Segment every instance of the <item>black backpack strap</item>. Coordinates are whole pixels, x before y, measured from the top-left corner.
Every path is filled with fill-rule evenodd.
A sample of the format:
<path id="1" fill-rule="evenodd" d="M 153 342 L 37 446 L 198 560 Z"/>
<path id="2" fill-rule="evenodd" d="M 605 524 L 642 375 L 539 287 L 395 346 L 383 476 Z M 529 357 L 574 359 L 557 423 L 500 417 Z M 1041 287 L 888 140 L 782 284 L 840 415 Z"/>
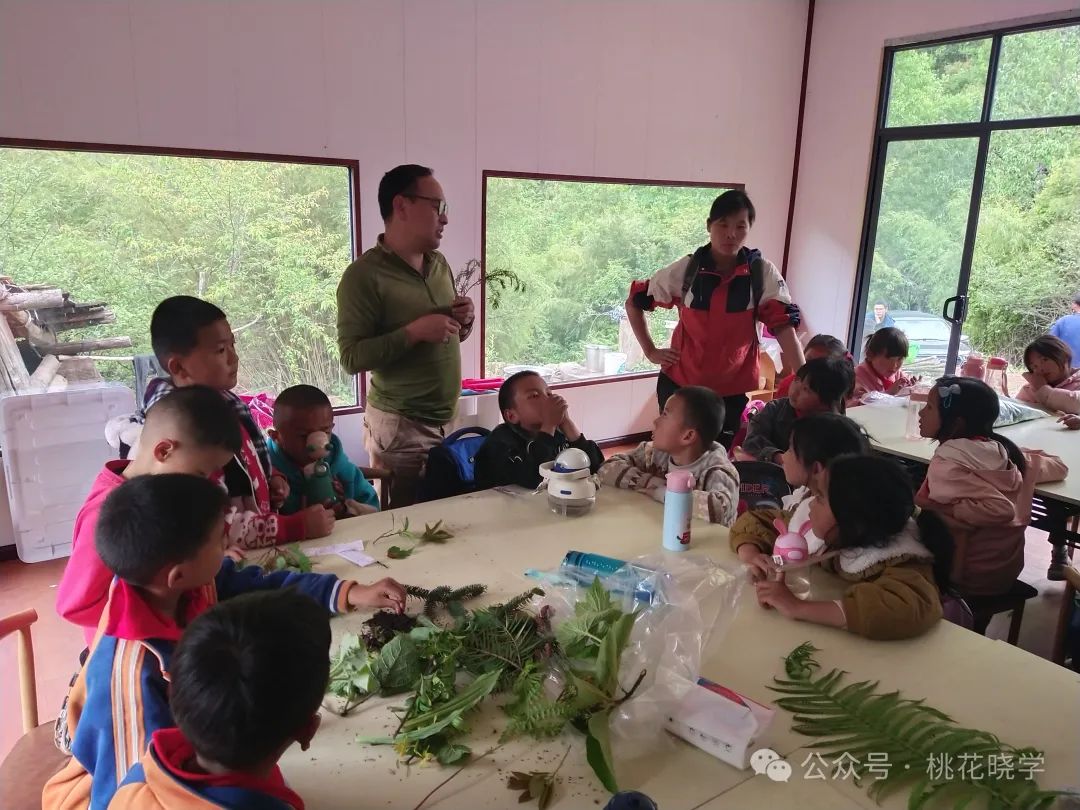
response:
<path id="1" fill-rule="evenodd" d="M 688 255 L 688 263 L 685 269 L 680 301 L 685 304 L 687 294 L 692 286 L 700 267 L 696 252 Z"/>

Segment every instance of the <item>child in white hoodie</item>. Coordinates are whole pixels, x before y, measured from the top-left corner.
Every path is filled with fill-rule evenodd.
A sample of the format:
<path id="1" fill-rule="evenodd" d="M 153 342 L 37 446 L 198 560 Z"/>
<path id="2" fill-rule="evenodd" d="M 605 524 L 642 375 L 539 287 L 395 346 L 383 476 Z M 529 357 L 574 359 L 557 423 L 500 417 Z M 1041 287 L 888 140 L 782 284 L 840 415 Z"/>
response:
<path id="1" fill-rule="evenodd" d="M 955 545 L 951 582 L 961 595 L 993 595 L 1007 591 L 1023 568 L 1025 531 L 1029 521 L 1032 496 L 1036 483 L 1063 479 L 1068 470 L 1059 458 L 1036 451 L 1025 451 L 992 430 L 999 413 L 998 395 L 981 380 L 963 377 L 943 377 L 937 381 L 920 416 L 920 435 L 940 442 L 916 497 L 916 504 L 943 517 L 953 536 Z"/>
<path id="2" fill-rule="evenodd" d="M 1017 394 L 1018 399 L 1039 405 L 1049 410 L 1062 412 L 1065 416 L 1061 420 L 1071 429 L 1080 429 L 1080 420 L 1068 417 L 1080 414 L 1080 370 L 1073 368 L 1071 350 L 1062 340 L 1050 335 L 1044 335 L 1032 342 L 1025 350 L 1024 361 L 1028 371 L 1024 376 L 1026 383 Z"/>

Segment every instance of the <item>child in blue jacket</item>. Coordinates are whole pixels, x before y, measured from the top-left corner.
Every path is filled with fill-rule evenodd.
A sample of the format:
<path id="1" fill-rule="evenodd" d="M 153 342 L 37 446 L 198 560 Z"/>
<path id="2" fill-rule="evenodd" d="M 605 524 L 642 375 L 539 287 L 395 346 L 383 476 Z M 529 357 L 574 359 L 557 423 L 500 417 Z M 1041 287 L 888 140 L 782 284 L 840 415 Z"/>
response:
<path id="1" fill-rule="evenodd" d="M 349 517 L 356 511 L 363 513 L 379 511 L 379 499 L 373 487 L 358 467 L 349 460 L 339 440 L 332 432 L 334 426 L 332 405 L 326 394 L 315 386 L 297 385 L 286 389 L 276 398 L 274 410 L 274 427 L 269 430 L 269 449 L 273 472 L 271 491 L 279 496 L 283 488 L 288 490 L 278 507 L 281 514 L 290 515 L 312 505 L 309 493 L 314 492 L 305 469 L 319 460 L 329 467 L 329 486 L 315 499 L 319 502 L 331 500 L 337 517 Z M 313 438 L 321 432 L 329 438 L 329 449 L 324 457 L 323 440 L 312 442 Z M 349 511 L 344 508 L 347 501 L 359 505 L 359 510 Z M 281 487 L 282 479 L 288 487 Z"/>

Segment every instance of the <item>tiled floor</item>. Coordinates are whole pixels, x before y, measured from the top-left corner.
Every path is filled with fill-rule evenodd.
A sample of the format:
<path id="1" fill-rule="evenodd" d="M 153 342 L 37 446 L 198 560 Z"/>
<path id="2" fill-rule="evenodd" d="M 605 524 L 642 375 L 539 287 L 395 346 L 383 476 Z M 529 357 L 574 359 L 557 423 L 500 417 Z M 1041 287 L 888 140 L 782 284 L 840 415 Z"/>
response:
<path id="1" fill-rule="evenodd" d="M 0 617 L 31 607 L 37 611 L 39 620 L 32 628 L 37 675 L 39 712 L 42 723 L 54 717 L 65 695 L 72 675 L 77 667 L 77 656 L 83 648 L 82 632 L 58 617 L 54 608 L 56 585 L 62 573 L 66 559 L 28 565 L 17 561 L 0 563 Z M 1063 583 L 1046 581 L 1045 577 L 1049 559 L 1049 548 L 1044 533 L 1032 530 L 1029 534 L 1023 579 L 1038 589 L 1041 594 L 1027 604 L 1020 639 L 1020 647 L 1049 659 L 1064 587 Z M 21 724 L 18 699 L 15 640 L 9 637 L 0 643 L 0 760 L 6 755 L 21 733 Z M 996 616 L 988 631 L 988 636 L 1004 639 L 1008 629 L 1008 615 Z"/>
<path id="2" fill-rule="evenodd" d="M 40 723 L 53 719 L 60 707 L 73 674 L 78 669 L 78 656 L 84 646 L 82 630 L 59 618 L 55 610 L 56 586 L 66 565 L 66 559 L 30 564 L 14 561 L 0 563 L 0 617 L 30 608 L 36 610 L 39 620 L 31 627 L 36 669 Z M 0 758 L 6 755 L 21 734 L 21 715 L 19 707 L 16 643 L 13 636 L 0 641 Z"/>

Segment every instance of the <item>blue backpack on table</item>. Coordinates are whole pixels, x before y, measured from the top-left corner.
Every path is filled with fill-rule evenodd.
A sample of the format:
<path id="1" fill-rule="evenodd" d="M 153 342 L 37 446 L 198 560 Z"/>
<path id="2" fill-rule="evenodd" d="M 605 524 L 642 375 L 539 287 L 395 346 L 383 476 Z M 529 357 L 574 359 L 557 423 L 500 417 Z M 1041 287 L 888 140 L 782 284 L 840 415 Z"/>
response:
<path id="1" fill-rule="evenodd" d="M 429 451 L 425 475 L 420 488 L 420 501 L 430 501 L 469 493 L 476 491 L 475 470 L 475 459 L 490 430 L 480 427 L 465 427 L 454 432 Z"/>

